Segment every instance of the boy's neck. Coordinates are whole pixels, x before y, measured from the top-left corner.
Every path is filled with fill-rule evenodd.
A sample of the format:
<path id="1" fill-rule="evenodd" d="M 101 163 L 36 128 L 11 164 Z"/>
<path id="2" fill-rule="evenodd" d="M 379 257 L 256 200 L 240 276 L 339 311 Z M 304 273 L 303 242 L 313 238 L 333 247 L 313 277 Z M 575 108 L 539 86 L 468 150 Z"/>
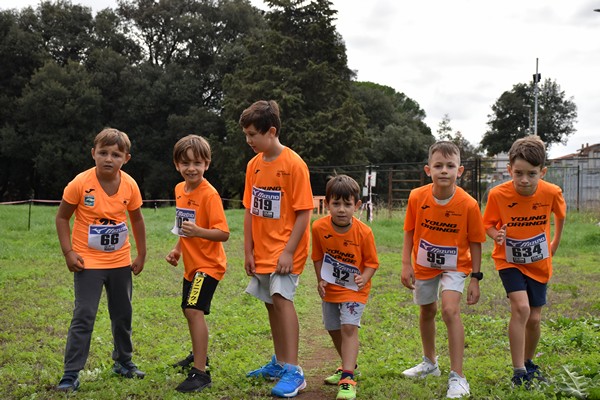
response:
<path id="1" fill-rule="evenodd" d="M 454 194 L 456 190 L 456 184 L 451 187 L 445 188 L 441 188 L 438 186 L 434 185 L 432 188 L 432 193 L 435 198 L 439 200 L 446 200 L 451 198 Z"/>
<path id="2" fill-rule="evenodd" d="M 105 193 L 111 196 L 115 194 L 118 190 L 120 183 L 121 179 L 120 170 L 118 170 L 116 174 L 110 175 L 104 175 L 100 174 L 97 167 L 95 173 L 97 179 Z"/>
<path id="3" fill-rule="evenodd" d="M 335 232 L 338 233 L 342 234 L 348 232 L 350 229 L 352 225 L 352 221 L 346 225 L 339 225 L 334 222 L 332 217 L 331 222 L 332 226 Z"/>
<path id="4" fill-rule="evenodd" d="M 282 152 L 285 146 L 284 146 L 280 143 L 278 139 L 273 141 L 273 143 L 271 147 L 267 150 L 263 151 L 262 157 L 264 161 L 271 162 L 269 161 L 274 161 Z"/>
<path id="5" fill-rule="evenodd" d="M 204 180 L 204 178 L 203 178 L 196 184 L 192 184 L 186 181 L 184 187 L 184 191 L 185 193 L 189 193 L 193 191 L 199 187 L 202 183 Z"/>

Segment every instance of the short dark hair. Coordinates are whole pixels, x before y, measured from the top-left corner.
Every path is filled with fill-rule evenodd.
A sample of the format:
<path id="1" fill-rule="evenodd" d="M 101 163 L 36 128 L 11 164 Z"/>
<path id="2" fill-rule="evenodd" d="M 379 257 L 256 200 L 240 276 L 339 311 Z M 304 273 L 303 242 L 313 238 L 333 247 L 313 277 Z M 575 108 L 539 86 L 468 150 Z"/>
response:
<path id="1" fill-rule="evenodd" d="M 279 136 L 281 127 L 280 112 L 280 108 L 276 101 L 272 100 L 259 100 L 243 111 L 238 122 L 242 128 L 246 128 L 252 125 L 262 134 L 266 133 L 271 127 L 275 127 L 276 131 L 276 136 Z"/>
<path id="2" fill-rule="evenodd" d="M 209 162 L 211 161 L 211 149 L 207 140 L 200 136 L 191 134 L 193 135 L 188 135 L 182 138 L 175 144 L 173 152 L 173 158 L 174 162 L 190 161 L 187 155 L 187 151 L 191 148 L 195 158 Z"/>
<path id="3" fill-rule="evenodd" d="M 337 175 L 330 178 L 326 185 L 326 201 L 328 202 L 332 199 L 340 199 L 347 200 L 354 199 L 356 205 L 360 199 L 360 188 L 357 182 L 351 177 L 341 174 L 343 175 Z"/>
<path id="4" fill-rule="evenodd" d="M 428 163 L 432 157 L 435 152 L 441 152 L 444 157 L 448 157 L 454 155 L 458 155 L 460 164 L 460 150 L 456 144 L 450 141 L 438 141 L 430 146 L 428 156 Z"/>
<path id="5" fill-rule="evenodd" d="M 533 166 L 543 168 L 545 165 L 546 156 L 545 145 L 539 136 L 535 135 L 530 135 L 516 140 L 512 145 L 509 151 L 509 163 L 512 164 L 519 158 L 524 160 Z"/>

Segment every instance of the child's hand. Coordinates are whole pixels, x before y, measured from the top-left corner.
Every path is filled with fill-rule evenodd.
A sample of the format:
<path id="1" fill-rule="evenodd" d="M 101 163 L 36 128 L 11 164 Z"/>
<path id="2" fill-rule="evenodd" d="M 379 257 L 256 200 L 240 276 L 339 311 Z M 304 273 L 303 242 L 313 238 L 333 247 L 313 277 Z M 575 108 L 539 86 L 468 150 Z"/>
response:
<path id="1" fill-rule="evenodd" d="M 551 248 L 551 255 L 554 256 L 559 246 L 559 242 L 557 240 L 553 240 L 552 242 L 551 240 L 550 250 Z"/>
<path id="2" fill-rule="evenodd" d="M 65 261 L 70 272 L 78 272 L 82 271 L 85 267 L 84 266 L 84 259 L 77 253 L 72 250 L 65 254 Z"/>
<path id="3" fill-rule="evenodd" d="M 137 275 L 142 272 L 144 265 L 145 261 L 145 257 L 138 255 L 131 265 L 131 269 L 132 269 L 134 275 Z"/>
<path id="4" fill-rule="evenodd" d="M 471 279 L 471 281 L 468 288 L 467 300 L 467 304 L 469 305 L 473 305 L 477 303 L 478 302 L 480 298 L 480 294 L 479 281 L 476 279 Z"/>
<path id="5" fill-rule="evenodd" d="M 497 232 L 495 239 L 495 242 L 499 245 L 501 246 L 504 242 L 506 235 L 507 224 L 504 224 Z"/>
<path id="6" fill-rule="evenodd" d="M 292 272 L 293 268 L 293 254 L 289 253 L 284 250 L 278 260 L 277 266 L 275 272 L 278 274 L 283 274 L 281 275 L 289 274 Z"/>
<path id="7" fill-rule="evenodd" d="M 178 265 L 178 261 L 180 257 L 180 252 L 175 249 L 174 249 L 169 252 L 169 253 L 165 258 L 166 261 L 173 266 L 177 266 Z"/>
<path id="8" fill-rule="evenodd" d="M 357 285 L 359 290 L 362 290 L 365 286 L 367 282 L 365 282 L 362 275 L 360 274 L 354 274 L 354 281 Z"/>
<path id="9" fill-rule="evenodd" d="M 401 281 L 404 286 L 412 290 L 414 290 L 414 286 L 415 280 L 414 271 L 412 265 L 403 265 L 401 276 Z"/>
<path id="10" fill-rule="evenodd" d="M 197 234 L 197 230 L 198 226 L 193 222 L 189 221 L 184 221 L 182 224 L 181 229 L 181 233 L 185 235 L 187 237 L 193 237 L 198 236 Z"/>
<path id="11" fill-rule="evenodd" d="M 328 285 L 328 282 L 324 280 L 320 280 L 318 283 L 318 292 L 320 297 L 323 298 L 324 298 L 326 290 L 326 286 Z"/>
<path id="12" fill-rule="evenodd" d="M 253 276 L 256 272 L 255 262 L 254 257 L 252 253 L 246 253 L 245 255 L 245 259 L 244 266 L 246 273 L 249 276 Z"/>

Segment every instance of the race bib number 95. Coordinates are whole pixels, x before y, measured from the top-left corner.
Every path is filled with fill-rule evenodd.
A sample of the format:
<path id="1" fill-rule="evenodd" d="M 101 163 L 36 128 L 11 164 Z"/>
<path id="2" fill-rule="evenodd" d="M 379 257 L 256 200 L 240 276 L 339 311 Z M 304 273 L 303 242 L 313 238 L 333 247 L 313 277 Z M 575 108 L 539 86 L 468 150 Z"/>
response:
<path id="1" fill-rule="evenodd" d="M 421 239 L 419 243 L 416 262 L 421 266 L 445 270 L 456 270 L 457 266 L 458 248 L 451 246 L 443 246 L 432 244 L 422 239 Z"/>
<path id="2" fill-rule="evenodd" d="M 126 241 L 128 236 L 128 229 L 126 223 L 121 223 L 117 225 L 90 225 L 88 231 L 88 245 L 90 248 L 106 252 L 110 252 L 118 250 L 122 248 Z"/>
<path id="3" fill-rule="evenodd" d="M 251 214 L 265 218 L 278 219 L 280 218 L 281 199 L 282 195 L 281 191 L 265 190 L 253 187 L 251 200 L 252 204 L 251 209 Z"/>
<path id="4" fill-rule="evenodd" d="M 528 264 L 545 259 L 549 257 L 549 248 L 545 233 L 544 233 L 528 239 L 515 239 L 507 237 L 505 242 L 506 244 L 506 258 L 507 262 L 517 264 Z"/>

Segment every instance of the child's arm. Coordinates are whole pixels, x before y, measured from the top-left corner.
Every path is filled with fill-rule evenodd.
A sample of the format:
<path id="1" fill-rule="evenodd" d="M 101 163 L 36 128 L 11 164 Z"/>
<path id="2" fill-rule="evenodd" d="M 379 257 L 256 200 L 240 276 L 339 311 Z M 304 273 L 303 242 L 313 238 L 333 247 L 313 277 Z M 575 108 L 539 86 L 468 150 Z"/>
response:
<path id="1" fill-rule="evenodd" d="M 289 239 L 282 253 L 279 258 L 275 272 L 279 274 L 288 274 L 292 272 L 293 268 L 293 257 L 297 247 L 309 224 L 312 210 L 300 210 L 295 212 L 296 216 L 294 225 Z"/>
<path id="2" fill-rule="evenodd" d="M 405 231 L 404 234 L 403 244 L 402 261 L 402 266 L 401 281 L 404 286 L 412 290 L 414 287 L 415 280 L 414 271 L 412 265 L 412 251 L 414 242 L 413 239 L 414 230 L 409 231 Z"/>
<path id="3" fill-rule="evenodd" d="M 254 256 L 254 247 L 252 235 L 252 216 L 249 209 L 246 209 L 244 217 L 244 250 L 245 258 L 244 265 L 247 275 L 250 276 L 254 275 L 256 271 Z"/>
<path id="4" fill-rule="evenodd" d="M 134 275 L 138 275 L 143 270 L 146 256 L 146 235 L 145 224 L 141 208 L 138 208 L 129 212 L 129 216 L 136 245 L 137 252 L 137 256 L 134 260 L 131 266 Z"/>
<path id="5" fill-rule="evenodd" d="M 354 280 L 357 285 L 359 290 L 362 290 L 373 276 L 375 274 L 376 270 L 375 268 L 367 267 L 365 267 L 362 273 L 363 274 L 355 274 L 354 276 Z"/>
<path id="6" fill-rule="evenodd" d="M 179 239 L 174 247 L 165 258 L 167 262 L 173 266 L 177 266 L 181 255 L 181 246 L 180 241 Z"/>
<path id="7" fill-rule="evenodd" d="M 214 228 L 210 229 L 203 228 L 197 225 L 191 221 L 186 221 L 182 223 L 181 231 L 185 236 L 190 237 L 197 237 L 212 241 L 219 242 L 224 242 L 228 240 L 229 236 L 229 232 L 225 232 L 219 229 Z"/>
<path id="8" fill-rule="evenodd" d="M 482 244 L 477 242 L 469 242 L 472 264 L 472 272 L 476 273 L 480 272 L 481 267 L 482 251 Z M 475 278 L 470 278 L 470 283 L 468 287 L 467 300 L 467 305 L 472 305 L 477 303 L 480 297 L 479 280 Z"/>
<path id="9" fill-rule="evenodd" d="M 322 299 L 325 295 L 326 287 L 329 284 L 323 278 L 322 280 L 321 274 L 322 260 L 318 260 L 320 261 L 314 261 L 314 266 L 317 279 L 317 284 L 318 282 L 317 288 L 319 295 Z"/>
<path id="10" fill-rule="evenodd" d="M 78 272 L 84 270 L 84 259 L 78 254 L 73 251 L 70 236 L 70 220 L 77 206 L 76 204 L 70 204 L 63 200 L 62 200 L 59 206 L 55 221 L 59 242 L 69 271 L 74 272 Z"/>
<path id="11" fill-rule="evenodd" d="M 492 239 L 500 246 L 502 245 L 505 239 L 506 235 L 507 224 L 504 224 L 500 229 L 496 229 L 495 225 L 491 227 L 486 230 L 487 235 Z"/>
<path id="12" fill-rule="evenodd" d="M 551 242 L 551 252 L 552 256 L 554 256 L 559 246 L 565 221 L 565 219 L 564 218 L 560 219 L 555 219 L 555 223 L 554 236 Z"/>

